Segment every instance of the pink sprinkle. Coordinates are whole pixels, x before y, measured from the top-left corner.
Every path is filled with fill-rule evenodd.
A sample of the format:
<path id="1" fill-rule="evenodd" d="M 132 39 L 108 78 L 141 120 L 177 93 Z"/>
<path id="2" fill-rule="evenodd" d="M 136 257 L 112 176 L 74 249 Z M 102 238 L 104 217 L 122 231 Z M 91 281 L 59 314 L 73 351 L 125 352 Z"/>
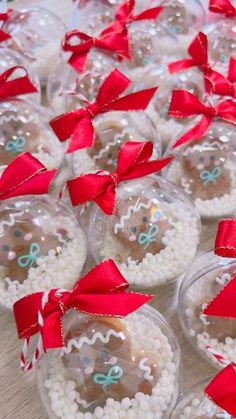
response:
<path id="1" fill-rule="evenodd" d="M 10 251 L 7 256 L 7 259 L 10 260 L 14 260 L 16 256 L 16 253 L 12 251 Z"/>
<path id="2" fill-rule="evenodd" d="M 131 235 L 130 237 L 129 235 L 129 241 L 131 241 L 131 242 L 136 240 L 136 236 L 135 235 Z"/>
<path id="3" fill-rule="evenodd" d="M 25 233 L 24 240 L 28 241 L 31 240 L 33 236 L 32 233 L 27 233 L 26 235 Z"/>

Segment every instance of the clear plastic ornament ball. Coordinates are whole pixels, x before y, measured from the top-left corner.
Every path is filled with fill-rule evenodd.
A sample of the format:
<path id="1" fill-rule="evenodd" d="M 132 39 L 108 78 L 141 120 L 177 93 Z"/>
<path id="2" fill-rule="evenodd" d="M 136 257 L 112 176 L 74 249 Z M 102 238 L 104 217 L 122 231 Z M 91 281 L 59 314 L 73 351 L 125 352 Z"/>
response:
<path id="1" fill-rule="evenodd" d="M 39 291 L 48 291 L 53 288 L 60 288 L 71 287 L 78 278 L 86 259 L 86 242 L 82 231 L 71 209 L 49 195 L 36 196 L 31 195 L 11 198 L 0 203 L 0 306 L 10 309 L 16 301 L 26 295 Z"/>
<path id="2" fill-rule="evenodd" d="M 113 258 L 124 276 L 132 286 L 141 289 L 148 289 L 177 280 L 182 275 L 192 262 L 196 254 L 199 242 L 200 230 L 199 217 L 191 202 L 180 189 L 162 178 L 154 175 L 139 179 L 121 183 L 117 189 L 117 201 L 114 215 L 106 216 L 95 204 L 90 219 L 88 234 L 91 253 L 96 262 L 109 258 Z"/>
<path id="3" fill-rule="evenodd" d="M 102 169 L 103 170 L 112 171 L 116 169 L 118 154 L 123 144 L 128 141 L 144 141 L 148 139 L 154 143 L 154 151 L 153 158 L 161 157 L 161 147 L 154 124 L 152 122 L 145 112 L 108 112 L 96 117 L 93 123 L 95 130 L 95 139 L 93 147 L 86 149 L 79 150 L 73 153 L 71 158 L 72 164 L 72 169 L 74 176 L 90 170 Z"/>
<path id="4" fill-rule="evenodd" d="M 234 319 L 204 315 L 202 311 L 235 275 L 236 271 L 236 264 L 235 259 L 222 258 L 217 256 L 212 252 L 208 252 L 199 257 L 187 272 L 185 279 L 181 287 L 179 297 L 179 318 L 185 335 L 196 351 L 210 363 L 216 367 L 223 368 L 223 366 L 214 355 L 216 352 L 231 362 L 236 362 L 236 320 Z"/>
<path id="5" fill-rule="evenodd" d="M 23 96 L 23 98 L 29 100 L 27 101 L 32 101 L 40 105 L 41 100 L 40 83 L 38 75 L 32 69 L 30 64 L 22 55 L 15 51 L 9 48 L 0 48 L 0 74 L 6 71 L 6 70 L 15 66 L 21 66 L 25 68 L 31 81 L 37 88 L 38 92 L 33 93 Z M 20 77 L 26 73 L 21 69 L 14 71 L 14 77 Z"/>
<path id="6" fill-rule="evenodd" d="M 38 7 L 30 7 L 19 11 L 13 11 L 10 15 L 9 19 L 3 24 L 2 29 L 11 35 L 11 39 L 6 41 L 5 44 L 23 55 L 31 64 L 32 69 L 37 73 L 41 81 L 46 82 L 50 71 L 55 62 L 58 58 L 60 51 L 61 42 L 66 31 L 66 28 L 63 22 L 52 12 L 46 9 Z"/>
<path id="7" fill-rule="evenodd" d="M 203 5 L 201 1 L 197 0 L 154 0 L 150 0 L 149 3 L 152 7 L 163 5 L 163 9 L 158 18 L 159 22 L 164 24 L 168 29 L 177 35 L 183 36 L 184 35 L 191 35 L 198 30 L 201 29 L 205 22 L 205 10 Z"/>
<path id="8" fill-rule="evenodd" d="M 141 417 L 145 406 L 145 413 L 154 414 L 156 418 L 163 419 L 169 417 L 171 411 L 178 396 L 180 356 L 177 340 L 172 331 L 161 315 L 154 309 L 147 306 L 121 320 L 114 318 L 86 316 L 72 311 L 63 318 L 65 346 L 60 350 L 54 350 L 43 356 L 38 364 L 37 373 L 39 392 L 50 419 L 63 418 L 64 412 L 68 410 L 82 418 L 101 418 L 106 416 L 110 418 Z M 163 402 L 161 410 L 155 401 L 159 396 Z"/>
<path id="9" fill-rule="evenodd" d="M 214 24 L 210 25 L 206 32 L 208 37 L 209 45 L 209 58 L 210 62 L 214 64 L 216 70 L 221 72 L 227 76 L 227 72 L 230 58 L 236 59 L 236 28 L 235 19 L 228 19 L 230 18 L 220 20 Z"/>
<path id="10" fill-rule="evenodd" d="M 204 390 L 208 385 L 210 380 L 209 379 L 200 383 L 185 393 L 183 393 L 180 400 L 176 406 L 170 418 L 171 419 L 230 419 L 234 419 L 234 417 L 230 415 L 225 411 L 210 400 L 205 393 Z"/>
<path id="11" fill-rule="evenodd" d="M 114 68 L 118 68 L 121 72 L 125 72 L 125 67 L 115 59 L 115 57 L 97 48 L 91 50 L 88 55 L 88 59 L 84 71 L 81 73 L 77 72 L 67 61 L 69 56 L 66 54 L 57 62 L 50 73 L 47 84 L 47 96 L 50 105 L 53 109 L 56 115 L 64 112 L 67 110 L 72 110 L 78 107 L 84 107 L 87 102 L 94 101 L 97 95 L 99 89 L 104 81 Z"/>
<path id="12" fill-rule="evenodd" d="M 0 173 L 15 158 L 23 152 L 29 152 L 42 162 L 47 168 L 57 168 L 61 165 L 63 157 L 63 150 L 60 143 L 48 124 L 48 119 L 44 108 L 32 104 L 32 103 L 19 99 L 8 101 L 0 102 Z"/>
<path id="13" fill-rule="evenodd" d="M 72 17 L 73 23 L 75 28 L 79 28 L 80 31 L 86 33 L 90 35 L 97 36 L 110 24 L 114 21 L 115 17 L 115 12 L 117 8 L 122 1 L 118 0 L 80 0 L 75 6 L 73 11 L 75 15 Z"/>
<path id="14" fill-rule="evenodd" d="M 166 170 L 166 175 L 169 180 L 182 187 L 187 194 L 192 198 L 196 207 L 203 218 L 215 218 L 228 216 L 236 210 L 236 181 L 235 174 L 236 152 L 233 140 L 236 132 L 235 126 L 229 123 L 213 121 L 208 132 L 203 138 L 195 141 L 190 141 L 184 145 L 176 148 L 176 153 L 175 158 Z M 196 124 L 196 120 L 194 123 L 187 123 L 183 131 L 186 132 Z M 167 154 L 171 151 L 168 149 Z"/>

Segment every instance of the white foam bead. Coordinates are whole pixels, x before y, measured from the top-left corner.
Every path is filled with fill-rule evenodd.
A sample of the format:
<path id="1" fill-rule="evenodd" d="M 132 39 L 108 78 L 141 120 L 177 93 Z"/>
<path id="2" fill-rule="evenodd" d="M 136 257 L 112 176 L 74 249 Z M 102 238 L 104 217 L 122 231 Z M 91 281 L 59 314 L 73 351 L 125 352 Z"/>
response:
<path id="1" fill-rule="evenodd" d="M 92 413 L 88 412 L 87 411 L 84 415 L 84 419 L 93 419 L 93 417 Z"/>
<path id="2" fill-rule="evenodd" d="M 100 407 L 96 407 L 94 414 L 95 414 L 95 417 L 99 419 L 103 417 L 103 409 Z"/>
<path id="3" fill-rule="evenodd" d="M 127 409 L 130 407 L 131 403 L 130 399 L 127 397 L 123 399 L 122 399 L 121 403 L 121 407 L 126 410 Z"/>

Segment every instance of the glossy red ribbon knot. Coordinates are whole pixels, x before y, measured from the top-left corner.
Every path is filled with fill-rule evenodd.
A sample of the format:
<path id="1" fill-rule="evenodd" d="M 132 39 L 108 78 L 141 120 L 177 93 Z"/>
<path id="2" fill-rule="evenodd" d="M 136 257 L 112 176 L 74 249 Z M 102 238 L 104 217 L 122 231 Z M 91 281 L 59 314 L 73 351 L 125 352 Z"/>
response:
<path id="1" fill-rule="evenodd" d="M 111 215 L 114 213 L 116 205 L 116 189 L 120 182 L 145 176 L 159 171 L 167 165 L 172 159 L 172 157 L 168 157 L 163 159 L 150 161 L 150 157 L 152 156 L 153 148 L 152 142 L 147 141 L 145 142 L 126 142 L 121 148 L 118 156 L 117 167 L 116 171 L 111 173 L 100 171 L 94 174 L 86 174 L 78 177 L 67 182 L 68 189 L 73 206 L 84 204 L 90 201 L 94 201 L 107 215 Z"/>
<path id="2" fill-rule="evenodd" d="M 49 187 L 51 182 L 57 171 L 56 169 L 51 170 L 47 170 L 43 164 L 29 153 L 27 152 L 20 155 L 11 162 L 5 169 L 0 178 L 0 200 L 4 200 L 12 197 L 33 194 L 35 195 L 48 193 Z"/>
<path id="3" fill-rule="evenodd" d="M 52 348 L 59 348 L 64 346 L 62 319 L 65 313 L 71 309 L 94 316 L 124 317 L 135 311 L 144 304 L 150 301 L 152 296 L 127 291 L 129 284 L 121 274 L 113 260 L 108 260 L 98 265 L 82 278 L 76 282 L 75 286 L 69 291 L 57 289 L 53 289 L 47 293 L 39 292 L 28 296 L 21 299 L 14 304 L 14 313 L 19 339 L 25 338 L 30 344 L 30 338 L 37 333 L 41 333 L 42 343 L 42 349 L 45 351 Z M 25 368 L 25 354 L 23 354 L 22 365 Z M 33 367 L 33 360 L 26 368 L 29 369 Z M 35 362 L 39 355 L 36 348 L 36 354 Z"/>
<path id="4" fill-rule="evenodd" d="M 103 31 L 103 35 L 107 34 L 116 33 L 122 33 L 123 37 L 123 49 L 129 53 L 124 55 L 130 59 L 132 58 L 130 49 L 129 34 L 128 29 L 128 25 L 136 21 L 147 20 L 155 20 L 160 13 L 163 9 L 162 6 L 150 8 L 136 15 L 134 14 L 135 4 L 135 0 L 127 0 L 118 8 L 115 14 L 115 21 L 111 24 Z"/>
<path id="5" fill-rule="evenodd" d="M 86 107 L 62 114 L 49 122 L 51 126 L 60 141 L 64 141 L 71 137 L 71 140 L 66 153 L 70 153 L 80 149 L 93 146 L 95 139 L 95 133 L 92 120 L 98 115 L 111 111 L 138 111 L 145 110 L 157 89 L 156 87 L 137 92 L 121 97 L 120 96 L 128 87 L 132 82 L 115 68 L 110 74 L 103 83 L 99 90 L 96 99 L 93 103 L 88 103 Z"/>
<path id="6" fill-rule="evenodd" d="M 209 3 L 209 9 L 210 11 L 215 13 L 224 14 L 226 18 L 227 17 L 235 17 L 236 15 L 236 9 L 230 0 L 210 0 Z"/>
<path id="7" fill-rule="evenodd" d="M 224 121 L 236 125 L 236 103 L 231 100 L 227 100 L 220 103 L 216 106 L 211 105 L 209 106 L 203 104 L 196 96 L 189 92 L 185 90 L 173 90 L 172 97 L 168 113 L 171 117 L 178 118 L 194 117 L 195 116 L 202 115 L 201 120 L 191 129 L 182 135 L 176 142 L 172 147 L 174 148 L 183 144 L 191 140 L 198 140 L 202 138 L 208 131 L 212 122 L 216 117 Z"/>
<path id="8" fill-rule="evenodd" d="M 210 87 L 210 91 L 215 94 L 217 94 L 223 96 L 232 96 L 234 99 L 236 96 L 236 61 L 234 58 L 230 58 L 228 72 L 227 78 L 222 75 L 216 72 L 212 72 L 211 74 L 206 75 L 206 81 L 211 85 Z"/>
<path id="9" fill-rule="evenodd" d="M 21 66 L 15 66 L 8 69 L 0 75 L 0 100 L 10 99 L 19 95 L 34 93 L 38 91 L 36 87 L 29 78 L 27 70 Z M 20 77 L 15 78 L 15 72 L 19 70 L 25 71 L 25 75 Z"/>
<path id="10" fill-rule="evenodd" d="M 188 53 L 192 57 L 188 59 L 184 59 L 173 62 L 168 65 L 169 72 L 172 74 L 182 71 L 195 66 L 199 68 L 203 72 L 205 79 L 205 88 L 208 93 L 212 92 L 214 88 L 216 83 L 221 83 L 224 78 L 221 74 L 213 70 L 211 66 L 208 61 L 208 38 L 203 32 L 199 32 L 197 36 L 193 40 L 188 49 Z"/>
<path id="11" fill-rule="evenodd" d="M 212 401 L 232 415 L 236 416 L 236 364 L 230 364 L 223 369 L 220 373 L 216 375 L 206 388 L 205 392 Z M 220 291 L 207 306 L 203 311 L 203 314 L 210 316 L 232 319 L 236 319 L 236 277 L 233 277 Z M 220 256 L 231 258 L 236 258 L 236 219 L 227 219 L 225 220 L 221 220 L 219 224 L 215 242 L 215 253 Z"/>
<path id="12" fill-rule="evenodd" d="M 65 36 L 62 47 L 64 51 L 68 51 L 72 53 L 71 57 L 69 58 L 68 62 L 74 69 L 80 73 L 84 71 L 87 61 L 89 52 L 92 48 L 96 48 L 101 49 L 108 52 L 112 52 L 120 58 L 125 57 L 129 58 L 129 54 L 125 40 L 123 34 L 120 32 L 113 32 L 106 34 L 106 31 L 102 31 L 98 38 L 95 38 L 88 35 L 77 30 L 69 31 Z M 77 42 L 72 43 L 76 38 Z"/>

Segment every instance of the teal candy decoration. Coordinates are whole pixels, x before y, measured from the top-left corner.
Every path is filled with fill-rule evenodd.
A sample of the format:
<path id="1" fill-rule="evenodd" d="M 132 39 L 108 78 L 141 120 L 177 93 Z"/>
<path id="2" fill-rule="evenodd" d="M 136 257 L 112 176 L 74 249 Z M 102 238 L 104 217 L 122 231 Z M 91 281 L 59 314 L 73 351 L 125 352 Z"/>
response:
<path id="1" fill-rule="evenodd" d="M 103 390 L 105 391 L 107 387 L 111 384 L 117 384 L 119 380 L 120 379 L 121 379 L 124 373 L 123 369 L 121 367 L 117 366 L 114 366 L 110 368 L 107 375 L 106 375 L 102 373 L 98 373 L 94 374 L 93 378 L 93 382 L 96 384 L 102 385 Z"/>
<path id="2" fill-rule="evenodd" d="M 222 63 L 227 64 L 229 62 L 229 58 L 226 54 L 222 53 L 220 55 L 220 59 Z"/>
<path id="3" fill-rule="evenodd" d="M 169 102 L 167 102 L 163 108 L 161 112 L 161 116 L 164 118 L 168 118 L 169 120 L 168 116 L 169 106 Z"/>
<path id="4" fill-rule="evenodd" d="M 147 233 L 140 233 L 138 238 L 138 242 L 140 245 L 144 245 L 144 249 L 146 250 L 148 248 L 149 244 L 155 241 L 156 235 L 157 235 L 159 231 L 159 227 L 155 225 L 152 225 Z"/>
<path id="5" fill-rule="evenodd" d="M 40 252 L 40 248 L 39 244 L 35 243 L 32 243 L 30 247 L 30 249 L 29 254 L 20 256 L 17 261 L 18 265 L 22 268 L 25 268 L 34 264 Z"/>
<path id="6" fill-rule="evenodd" d="M 18 154 L 23 152 L 25 147 L 26 141 L 24 137 L 18 137 L 15 139 L 11 139 L 11 140 L 7 142 L 5 147 L 7 151 L 8 151 L 12 154 Z"/>
<path id="7" fill-rule="evenodd" d="M 215 183 L 216 183 L 216 181 L 221 174 L 222 173 L 222 169 L 219 167 L 215 167 L 212 171 L 204 170 L 200 172 L 200 177 L 202 181 L 203 179 L 204 186 L 205 186 L 212 182 Z"/>

